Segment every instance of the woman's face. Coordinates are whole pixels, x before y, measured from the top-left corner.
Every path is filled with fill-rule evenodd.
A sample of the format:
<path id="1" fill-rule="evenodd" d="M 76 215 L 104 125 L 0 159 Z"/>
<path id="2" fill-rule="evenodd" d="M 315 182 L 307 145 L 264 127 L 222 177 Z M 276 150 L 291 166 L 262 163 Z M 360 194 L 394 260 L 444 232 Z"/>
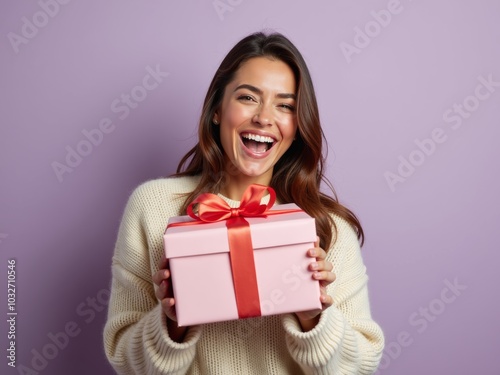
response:
<path id="1" fill-rule="evenodd" d="M 236 73 L 234 79 L 226 86 L 220 108 L 216 112 L 214 122 L 220 124 L 220 136 L 226 159 L 226 171 L 234 171 L 235 166 L 239 173 L 231 173 L 232 177 L 246 179 L 250 178 L 251 182 L 268 185 L 271 180 L 274 165 L 291 145 L 294 139 L 297 127 L 296 112 L 296 84 L 293 72 L 289 66 L 280 60 L 263 57 L 257 57 L 244 62 Z"/>

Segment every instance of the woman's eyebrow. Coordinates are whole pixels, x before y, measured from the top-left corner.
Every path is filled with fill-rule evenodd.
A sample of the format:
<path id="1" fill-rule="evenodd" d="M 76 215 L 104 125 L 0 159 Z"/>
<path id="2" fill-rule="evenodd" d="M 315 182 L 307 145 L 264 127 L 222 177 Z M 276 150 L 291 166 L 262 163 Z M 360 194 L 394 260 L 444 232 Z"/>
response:
<path id="1" fill-rule="evenodd" d="M 294 100 L 296 99 L 296 95 L 292 93 L 280 93 L 276 95 L 278 98 L 289 99 L 294 99 Z"/>
<path id="2" fill-rule="evenodd" d="M 262 95 L 263 91 L 257 87 L 254 86 L 249 84 L 242 84 L 238 86 L 237 86 L 234 91 L 235 92 L 240 89 L 247 89 L 258 95 Z M 296 95 L 292 93 L 280 93 L 276 95 L 276 97 L 286 99 L 296 99 Z"/>

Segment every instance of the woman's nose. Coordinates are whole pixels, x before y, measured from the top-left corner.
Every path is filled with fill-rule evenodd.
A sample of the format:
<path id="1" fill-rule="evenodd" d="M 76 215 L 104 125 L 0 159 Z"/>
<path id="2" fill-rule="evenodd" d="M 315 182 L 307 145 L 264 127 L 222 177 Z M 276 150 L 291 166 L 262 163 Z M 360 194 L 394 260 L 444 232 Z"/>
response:
<path id="1" fill-rule="evenodd" d="M 261 125 L 261 126 L 272 125 L 272 112 L 268 105 L 260 105 L 258 109 L 253 118 L 253 121 Z"/>

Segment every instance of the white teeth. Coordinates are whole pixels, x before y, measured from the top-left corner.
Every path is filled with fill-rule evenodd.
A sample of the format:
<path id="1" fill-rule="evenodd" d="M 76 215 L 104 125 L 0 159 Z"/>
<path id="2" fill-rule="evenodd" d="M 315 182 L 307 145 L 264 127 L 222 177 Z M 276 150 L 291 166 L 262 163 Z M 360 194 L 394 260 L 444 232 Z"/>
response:
<path id="1" fill-rule="evenodd" d="M 246 133 L 242 135 L 242 137 L 248 139 L 258 142 L 274 143 L 274 140 L 270 137 L 257 135 L 253 134 Z"/>

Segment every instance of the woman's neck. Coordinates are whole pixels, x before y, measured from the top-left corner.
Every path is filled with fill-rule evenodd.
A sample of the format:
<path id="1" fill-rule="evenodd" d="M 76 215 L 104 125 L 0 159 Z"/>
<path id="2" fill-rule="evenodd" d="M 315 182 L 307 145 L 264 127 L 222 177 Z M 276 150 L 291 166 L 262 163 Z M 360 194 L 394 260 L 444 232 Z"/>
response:
<path id="1" fill-rule="evenodd" d="M 250 184 L 258 184 L 266 186 L 269 186 L 271 178 L 266 176 L 260 176 L 256 177 L 244 176 L 246 178 L 237 178 L 234 176 L 229 176 L 226 181 L 227 181 L 221 189 L 220 193 L 226 197 L 232 200 L 237 201 L 241 201 L 244 192 Z"/>

